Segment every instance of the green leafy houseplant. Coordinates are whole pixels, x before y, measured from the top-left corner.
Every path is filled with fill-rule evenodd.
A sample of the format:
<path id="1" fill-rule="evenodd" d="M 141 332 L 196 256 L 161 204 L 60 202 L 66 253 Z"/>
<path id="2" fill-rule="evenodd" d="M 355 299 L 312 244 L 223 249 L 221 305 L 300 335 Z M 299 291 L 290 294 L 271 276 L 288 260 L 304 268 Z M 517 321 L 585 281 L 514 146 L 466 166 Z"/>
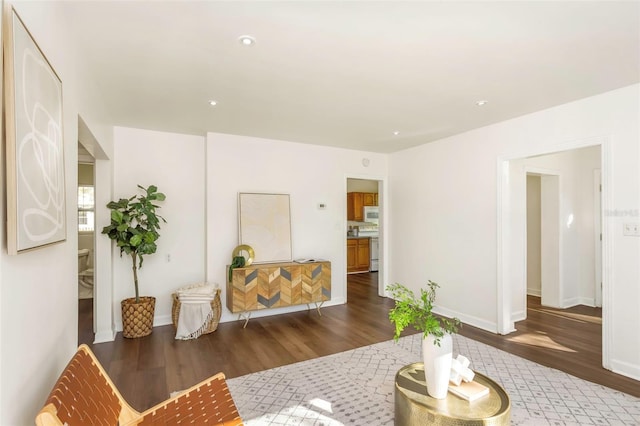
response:
<path id="1" fill-rule="evenodd" d="M 117 202 L 112 201 L 106 205 L 111 211 L 111 220 L 110 225 L 103 228 L 102 233 L 107 235 L 110 239 L 115 241 L 120 250 L 120 256 L 124 253 L 132 257 L 135 298 L 136 303 L 140 302 L 138 283 L 137 269 L 143 265 L 143 255 L 154 254 L 157 249 L 156 241 L 159 237 L 160 220 L 166 223 L 165 219 L 156 213 L 156 209 L 161 208 L 153 202 L 165 200 L 165 194 L 158 192 L 157 186 L 151 185 L 146 189 L 138 184 L 138 188 L 146 193 L 142 195 L 135 195 L 128 199 L 121 199 Z"/>
<path id="2" fill-rule="evenodd" d="M 440 339 L 447 333 L 455 333 L 460 325 L 460 321 L 456 318 L 450 319 L 442 318 L 437 316 L 432 312 L 436 294 L 436 290 L 440 286 L 436 283 L 430 280 L 427 285 L 428 289 L 420 288 L 420 298 L 417 298 L 413 292 L 402 284 L 397 283 L 387 286 L 387 290 L 395 301 L 395 307 L 389 311 L 389 319 L 395 326 L 394 341 L 398 340 L 402 331 L 408 326 L 412 326 L 417 330 L 423 332 L 423 338 L 430 334 L 435 337 L 434 344 L 440 346 Z"/>

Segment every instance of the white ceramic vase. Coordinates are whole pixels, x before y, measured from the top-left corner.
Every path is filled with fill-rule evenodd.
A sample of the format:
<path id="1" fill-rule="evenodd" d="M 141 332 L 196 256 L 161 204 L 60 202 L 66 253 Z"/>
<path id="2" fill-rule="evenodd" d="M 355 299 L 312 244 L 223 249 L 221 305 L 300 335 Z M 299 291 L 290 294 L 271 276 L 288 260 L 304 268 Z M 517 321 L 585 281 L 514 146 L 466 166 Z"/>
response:
<path id="1" fill-rule="evenodd" d="M 447 333 L 440 339 L 440 346 L 434 344 L 435 336 L 429 335 L 422 340 L 423 352 L 424 368 L 428 395 L 436 399 L 443 399 L 447 396 L 452 360 L 452 339 L 451 334 Z"/>

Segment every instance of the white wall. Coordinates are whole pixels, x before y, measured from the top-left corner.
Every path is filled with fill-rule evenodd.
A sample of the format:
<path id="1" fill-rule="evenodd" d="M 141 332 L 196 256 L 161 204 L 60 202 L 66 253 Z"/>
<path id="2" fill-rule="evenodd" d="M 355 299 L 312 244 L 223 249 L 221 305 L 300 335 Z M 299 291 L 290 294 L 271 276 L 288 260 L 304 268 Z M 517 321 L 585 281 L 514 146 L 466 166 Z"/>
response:
<path id="1" fill-rule="evenodd" d="M 101 110 L 98 98 L 88 99 L 81 94 L 93 91 L 89 81 L 77 68 L 73 41 L 67 36 L 57 3 L 51 2 L 19 2 L 15 6 L 22 19 L 63 82 L 63 134 L 64 140 L 67 240 L 61 243 L 14 256 L 7 256 L 6 242 L 3 237 L 0 258 L 0 424 L 13 425 L 33 424 L 35 415 L 42 405 L 52 385 L 75 350 L 77 343 L 77 246 L 76 231 L 77 144 L 78 114 L 84 110 L 96 127 L 104 128 L 97 112 Z M 2 193 L 1 222 L 5 222 L 6 193 Z M 0 151 L 4 154 L 4 145 Z"/>
<path id="2" fill-rule="evenodd" d="M 378 193 L 378 183 L 377 181 L 358 179 L 348 179 L 347 184 L 347 192 L 359 192 Z"/>
<path id="3" fill-rule="evenodd" d="M 171 324 L 171 294 L 179 287 L 204 281 L 205 261 L 205 172 L 205 152 L 204 137 L 116 127 L 114 131 L 114 162 L 116 168 L 113 199 L 126 198 L 141 193 L 137 186 L 156 185 L 166 196 L 166 201 L 158 203 L 161 207 L 157 212 L 168 221 L 162 224 L 155 254 L 145 256 L 143 266 L 138 272 L 140 296 L 156 296 L 155 326 Z M 118 250 L 113 243 L 113 265 L 114 311 L 117 330 L 122 330 L 120 300 L 135 296 L 130 257 L 124 255 L 121 259 Z M 109 239 L 98 232 L 96 238 Z M 105 224 L 98 224 L 97 229 L 101 230 Z"/>
<path id="4" fill-rule="evenodd" d="M 513 182 L 526 180 L 526 170 L 538 171 L 551 170 L 559 175 L 561 243 L 561 281 L 562 289 L 558 307 L 565 308 L 579 304 L 594 306 L 595 298 L 595 278 L 594 199 L 593 176 L 594 170 L 600 168 L 600 146 L 594 146 L 524 159 L 511 161 L 513 172 L 510 177 Z M 524 290 L 511 292 L 517 300 L 525 301 Z M 521 192 L 516 196 L 525 198 L 529 195 L 522 193 L 528 183 L 523 182 L 519 186 Z M 525 218 L 516 218 L 519 227 L 528 226 L 520 222 Z M 518 307 L 514 301 L 514 311 L 525 307 Z"/>
<path id="5" fill-rule="evenodd" d="M 540 235 L 541 230 L 540 201 L 540 176 L 531 175 L 527 175 L 526 190 L 526 200 L 527 211 L 526 215 L 527 225 L 527 294 L 540 297 L 541 291 L 541 281 L 540 277 L 541 269 L 541 258 Z"/>
<path id="6" fill-rule="evenodd" d="M 400 282 L 416 291 L 430 280 L 440 283 L 436 301 L 437 305 L 453 311 L 463 321 L 490 330 L 495 330 L 495 299 L 496 265 L 495 261 L 496 231 L 495 148 L 479 137 L 468 133 L 461 136 L 427 144 L 416 148 L 391 154 L 389 167 L 390 221 L 389 240 L 390 266 L 389 277 L 391 282 Z"/>
<path id="7" fill-rule="evenodd" d="M 344 302 L 346 297 L 346 251 L 345 236 L 346 212 L 346 176 L 356 176 L 360 178 L 387 179 L 387 155 L 224 134 L 208 133 L 207 138 L 207 276 L 209 281 L 216 282 L 225 287 L 226 266 L 230 263 L 232 250 L 238 244 L 237 197 L 239 192 L 290 193 L 293 258 L 310 257 L 330 260 L 332 268 L 332 299 L 325 306 Z M 268 310 L 252 313 L 254 317 L 307 308 L 303 307 Z M 223 293 L 223 321 L 238 319 L 226 309 L 226 289 Z M 368 168 L 362 165 L 363 155 L 371 160 Z M 327 205 L 326 210 L 319 210 L 317 206 L 321 202 Z"/>
<path id="8" fill-rule="evenodd" d="M 560 175 L 550 174 L 552 175 L 542 175 L 541 180 L 541 289 L 542 294 L 541 305 L 559 308 L 563 307 L 563 295 L 565 291 L 563 277 L 565 270 L 570 268 L 565 268 L 565 259 L 561 259 L 564 246 L 568 245 L 564 242 L 565 228 L 561 223 L 561 203 L 560 180 Z M 511 301 L 512 319 L 517 316 L 513 314 L 514 310 L 525 312 L 526 302 L 524 298 L 524 283 L 514 277 L 508 284 L 511 294 L 521 301 L 522 307 L 518 306 L 518 301 Z M 522 216 L 510 216 L 512 227 L 509 233 L 513 241 L 520 240 L 522 223 Z M 510 268 L 515 271 L 515 266 L 524 264 L 523 259 L 515 259 L 515 253 L 522 254 L 522 250 L 515 250 L 514 256 L 509 256 Z M 518 193 L 522 193 L 521 185 L 512 185 Z M 510 249 L 519 248 L 524 244 L 520 243 L 516 246 L 511 244 Z M 518 232 L 513 232 L 513 226 L 518 223 Z M 503 306 L 503 309 L 508 310 L 509 306 Z M 501 262 L 505 262 L 504 257 Z"/>
<path id="9" fill-rule="evenodd" d="M 504 159 L 521 158 L 563 150 L 579 141 L 584 145 L 595 144 L 604 139 L 610 142 L 610 200 L 614 209 L 629 213 L 633 218 L 611 213 L 604 216 L 605 229 L 610 229 L 610 266 L 611 280 L 608 284 L 611 298 L 607 299 L 612 343 L 610 348 L 611 368 L 630 377 L 640 378 L 640 312 L 637 308 L 640 297 L 640 271 L 636 265 L 640 254 L 640 239 L 622 236 L 622 223 L 626 220 L 638 221 L 637 213 L 640 202 L 639 85 L 624 88 L 510 120 L 390 155 L 389 171 L 390 215 L 390 279 L 404 283 L 416 289 L 431 279 L 441 284 L 437 302 L 441 312 L 458 316 L 465 322 L 493 331 L 498 331 L 498 225 L 498 165 Z M 503 247 L 508 251 L 515 248 Z"/>

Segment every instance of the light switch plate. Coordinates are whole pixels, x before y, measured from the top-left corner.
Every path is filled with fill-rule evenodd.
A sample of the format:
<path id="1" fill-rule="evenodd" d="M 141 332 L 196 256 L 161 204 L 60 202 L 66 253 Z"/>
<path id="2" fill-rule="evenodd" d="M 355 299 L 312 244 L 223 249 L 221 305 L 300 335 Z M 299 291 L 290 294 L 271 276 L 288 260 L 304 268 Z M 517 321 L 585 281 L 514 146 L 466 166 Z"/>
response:
<path id="1" fill-rule="evenodd" d="M 623 226 L 623 235 L 626 236 L 640 236 L 640 223 L 624 223 Z"/>

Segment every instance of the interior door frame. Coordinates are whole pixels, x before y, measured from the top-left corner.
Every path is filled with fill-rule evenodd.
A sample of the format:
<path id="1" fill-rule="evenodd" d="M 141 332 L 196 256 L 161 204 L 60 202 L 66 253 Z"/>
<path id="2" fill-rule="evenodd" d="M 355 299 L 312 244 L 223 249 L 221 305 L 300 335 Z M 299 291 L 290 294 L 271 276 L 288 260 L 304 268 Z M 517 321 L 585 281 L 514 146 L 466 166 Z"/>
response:
<path id="1" fill-rule="evenodd" d="M 378 262 L 379 266 L 378 273 L 378 295 L 382 297 L 387 297 L 385 288 L 388 281 L 388 269 L 386 266 L 386 260 L 388 257 L 388 244 L 386 244 L 388 224 L 387 217 L 387 207 L 385 202 L 388 188 L 388 182 L 384 177 L 375 175 L 347 174 L 344 178 L 344 187 L 343 226 L 345 239 L 346 239 L 347 219 L 346 213 L 347 211 L 346 199 L 348 179 L 359 179 L 364 180 L 377 181 L 378 185 L 379 226 L 378 249 Z M 346 283 L 346 262 L 347 256 L 346 249 L 346 244 L 343 244 L 343 259 L 345 259 L 345 268 L 344 272 L 345 280 L 345 301 L 348 301 Z"/>
<path id="2" fill-rule="evenodd" d="M 521 255 L 520 250 L 515 253 L 512 244 L 512 233 L 510 229 L 512 218 L 512 200 L 510 196 L 511 184 L 510 161 L 592 146 L 600 146 L 601 150 L 600 164 L 602 180 L 602 194 L 600 210 L 601 217 L 605 217 L 602 213 L 612 209 L 612 162 L 611 135 L 569 141 L 552 146 L 541 147 L 527 152 L 520 152 L 498 157 L 496 165 L 497 203 L 497 305 L 497 332 L 504 335 L 515 331 L 514 322 L 511 316 L 512 311 L 511 298 L 510 267 L 512 260 Z M 602 260 L 601 264 L 602 276 L 602 366 L 607 369 L 611 370 L 611 361 L 610 350 L 613 335 L 610 300 L 612 300 L 613 270 L 612 266 L 614 261 L 612 221 L 602 221 Z"/>
<path id="3" fill-rule="evenodd" d="M 553 260 L 558 261 L 556 266 L 548 256 L 541 255 L 541 279 L 540 298 L 544 300 L 544 294 L 550 292 L 543 290 L 549 287 L 549 280 L 553 281 L 558 287 L 556 297 L 553 298 L 556 303 L 542 305 L 559 307 L 563 298 L 563 280 L 562 267 L 563 263 L 562 244 L 562 235 L 558 233 L 558 241 L 550 241 L 549 234 L 553 234 L 557 229 L 549 231 L 549 226 L 560 227 L 560 213 L 562 209 L 562 201 L 560 195 L 561 173 L 557 170 L 525 165 L 524 172 L 525 176 L 532 174 L 540 177 L 541 231 L 540 229 L 541 251 L 548 253 L 553 252 Z M 525 244 L 524 281 L 522 315 L 513 320 L 526 319 L 527 315 L 527 264 L 526 260 L 528 235 L 525 222 Z M 556 199 L 556 204 L 551 206 L 543 201 L 549 198 Z M 554 180 L 553 189 L 545 184 L 545 180 Z M 545 221 L 545 217 L 551 219 Z"/>
<path id="4" fill-rule="evenodd" d="M 594 226 L 595 266 L 595 277 L 594 300 L 594 305 L 597 307 L 602 307 L 602 293 L 603 289 L 602 284 L 602 211 L 601 207 L 602 203 L 602 184 L 601 169 L 594 169 Z"/>
<path id="5" fill-rule="evenodd" d="M 95 206 L 94 217 L 95 221 L 94 248 L 94 299 L 93 304 L 94 326 L 94 343 L 108 342 L 115 340 L 116 333 L 113 316 L 113 293 L 112 268 L 113 251 L 111 241 L 107 238 L 99 238 L 99 224 L 109 223 L 110 212 L 106 205 L 112 198 L 113 173 L 111 160 L 82 117 L 78 115 L 78 140 L 87 150 L 94 159 L 94 196 Z"/>

